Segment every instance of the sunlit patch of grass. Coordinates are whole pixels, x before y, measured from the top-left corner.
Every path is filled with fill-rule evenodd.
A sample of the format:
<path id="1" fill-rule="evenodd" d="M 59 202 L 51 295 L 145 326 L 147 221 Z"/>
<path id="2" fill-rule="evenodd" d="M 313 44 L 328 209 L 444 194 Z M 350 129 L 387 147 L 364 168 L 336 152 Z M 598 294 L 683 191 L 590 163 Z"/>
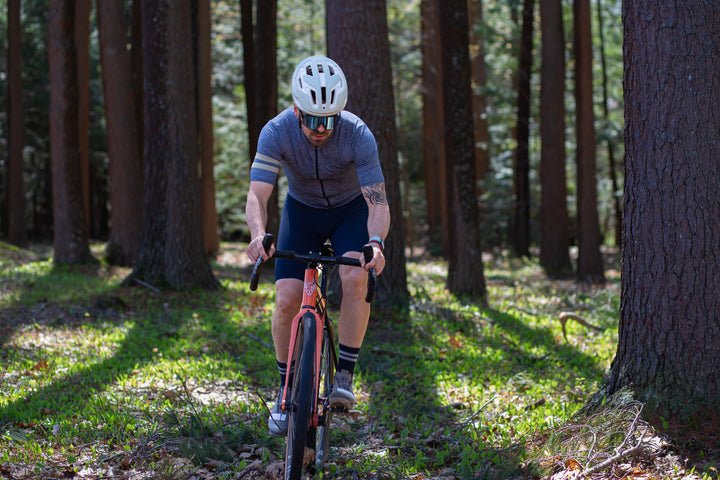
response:
<path id="1" fill-rule="evenodd" d="M 370 332 L 370 341 L 382 355 L 363 353 L 363 382 L 382 387 L 371 396 L 369 415 L 375 419 L 375 432 L 382 433 L 388 442 L 419 460 L 413 463 L 416 470 L 449 468 L 462 478 L 475 478 L 484 468 L 496 473 L 520 465 L 524 454 L 518 447 L 537 432 L 555 428 L 572 416 L 597 387 L 612 357 L 617 331 L 617 286 L 581 289 L 570 282 L 548 282 L 535 261 L 501 258 L 486 270 L 489 306 L 485 308 L 470 301 L 448 295 L 444 288 L 445 266 L 440 261 L 408 265 L 412 297 L 409 328 L 401 340 L 380 328 Z M 563 335 L 557 316 L 564 311 L 576 312 L 605 330 L 600 333 L 575 325 L 567 325 L 568 342 Z M 378 457 L 362 468 L 377 468 Z M 354 458 L 351 465 L 363 464 L 362 460 Z"/>
<path id="2" fill-rule="evenodd" d="M 275 294 L 271 281 L 262 282 L 257 292 L 249 292 L 246 272 L 237 267 L 224 267 L 221 291 L 159 294 L 143 288 L 119 288 L 123 274 L 100 264 L 88 269 L 54 268 L 49 261 L 34 261 L 1 271 L 2 303 L 25 309 L 24 321 L 11 323 L 2 333 L 0 389 L 6 393 L 0 400 L 0 464 L 30 465 L 45 473 L 53 461 L 71 470 L 113 461 L 117 465 L 153 471 L 160 477 L 173 478 L 174 472 L 215 466 L 208 478 L 230 478 L 253 464 L 269 468 L 284 452 L 283 442 L 266 437 L 267 404 L 276 393 L 277 373 L 270 329 Z M 357 417 L 338 417 L 332 435 L 328 474 L 353 471 L 361 478 L 415 478 L 431 473 L 461 478 L 502 477 L 516 473 L 525 455 L 522 445 L 536 433 L 555 428 L 569 418 L 597 388 L 612 357 L 617 336 L 618 282 L 599 288 L 579 287 L 570 282 L 548 282 L 536 262 L 500 256 L 487 263 L 488 306 L 447 294 L 444 284 L 446 266 L 440 260 L 407 264 L 412 301 L 408 313 L 398 314 L 398 322 L 372 319 L 356 372 Z M 572 312 L 603 329 L 599 332 L 568 321 L 564 334 L 558 319 L 561 312 Z"/>

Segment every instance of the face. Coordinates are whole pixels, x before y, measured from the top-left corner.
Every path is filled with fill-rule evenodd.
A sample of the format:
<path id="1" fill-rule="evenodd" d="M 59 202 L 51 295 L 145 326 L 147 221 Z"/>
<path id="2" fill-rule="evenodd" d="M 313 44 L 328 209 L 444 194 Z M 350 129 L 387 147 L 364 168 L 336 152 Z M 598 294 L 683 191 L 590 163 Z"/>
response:
<path id="1" fill-rule="evenodd" d="M 324 145 L 332 132 L 332 130 L 327 130 L 321 123 L 315 131 L 311 130 L 300 122 L 301 128 L 303 133 L 311 144 L 316 147 L 320 147 Z M 296 106 L 294 112 L 297 118 L 300 119 L 300 113 Z"/>

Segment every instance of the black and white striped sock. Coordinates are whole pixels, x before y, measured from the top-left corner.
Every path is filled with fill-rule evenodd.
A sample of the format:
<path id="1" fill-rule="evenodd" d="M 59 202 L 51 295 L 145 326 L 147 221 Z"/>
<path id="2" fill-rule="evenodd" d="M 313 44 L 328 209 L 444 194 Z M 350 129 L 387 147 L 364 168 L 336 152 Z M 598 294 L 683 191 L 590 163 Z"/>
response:
<path id="1" fill-rule="evenodd" d="M 340 344 L 339 347 L 339 359 L 337 367 L 338 371 L 347 370 L 352 376 L 357 361 L 360 350 L 360 348 L 355 348 Z"/>
<path id="2" fill-rule="evenodd" d="M 292 362 L 290 367 L 290 371 L 288 373 L 288 367 L 286 362 L 277 361 L 278 370 L 280 375 L 280 386 L 282 389 L 285 385 L 289 377 L 290 381 L 292 381 L 294 370 L 295 364 L 296 363 Z"/>

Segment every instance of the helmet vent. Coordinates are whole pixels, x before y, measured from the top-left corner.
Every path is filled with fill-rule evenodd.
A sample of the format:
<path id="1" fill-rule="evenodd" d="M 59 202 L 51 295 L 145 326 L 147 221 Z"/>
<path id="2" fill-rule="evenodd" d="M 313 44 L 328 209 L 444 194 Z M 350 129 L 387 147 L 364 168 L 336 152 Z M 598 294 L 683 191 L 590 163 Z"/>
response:
<path id="1" fill-rule="evenodd" d="M 327 99 L 326 88 L 327 87 L 321 87 L 321 98 L 322 104 L 325 104 Z"/>

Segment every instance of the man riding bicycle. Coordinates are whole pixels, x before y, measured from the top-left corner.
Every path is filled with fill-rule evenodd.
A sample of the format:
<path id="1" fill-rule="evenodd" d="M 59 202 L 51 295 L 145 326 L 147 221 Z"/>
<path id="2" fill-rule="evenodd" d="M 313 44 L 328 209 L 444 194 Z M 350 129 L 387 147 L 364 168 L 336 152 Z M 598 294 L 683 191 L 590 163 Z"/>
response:
<path id="1" fill-rule="evenodd" d="M 266 253 L 262 245 L 267 219 L 267 204 L 282 165 L 288 182 L 288 189 L 278 233 L 278 249 L 302 252 L 319 252 L 323 243 L 330 238 L 336 254 L 360 259 L 366 271 L 373 267 L 379 275 L 385 266 L 384 243 L 390 224 L 390 215 L 376 143 L 372 132 L 356 115 L 344 110 L 348 95 L 346 79 L 338 64 L 327 57 L 313 56 L 300 61 L 293 74 L 291 87 L 294 106 L 285 110 L 265 125 L 259 136 L 257 151 L 251 170 L 251 179 L 246 208 L 246 219 L 252 236 L 246 252 L 254 263 L 259 256 L 267 260 L 274 250 Z M 331 407 L 352 408 L 355 402 L 352 386 L 353 373 L 369 320 L 370 306 L 365 300 L 367 274 L 359 268 L 340 266 L 339 271 L 343 293 L 338 321 L 339 359 L 332 391 L 329 397 Z M 287 366 L 291 321 L 301 306 L 305 264 L 278 258 L 275 265 L 276 308 L 272 318 L 272 332 L 280 378 L 280 393 L 268 421 L 270 435 L 281 437 L 287 435 L 288 413 L 280 410 L 282 389 L 291 376 L 293 365 Z M 360 251 L 367 242 L 373 245 L 373 259 L 366 264 Z"/>

